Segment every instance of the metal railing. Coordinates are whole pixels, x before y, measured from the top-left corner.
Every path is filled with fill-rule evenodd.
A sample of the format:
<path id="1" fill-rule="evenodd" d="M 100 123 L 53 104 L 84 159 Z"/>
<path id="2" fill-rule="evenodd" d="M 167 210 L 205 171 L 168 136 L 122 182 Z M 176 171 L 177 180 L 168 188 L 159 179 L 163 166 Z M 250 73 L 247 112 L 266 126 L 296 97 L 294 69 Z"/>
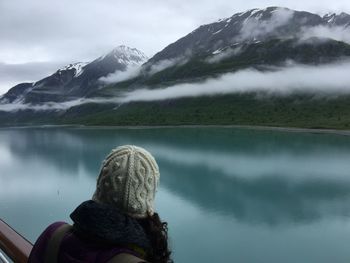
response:
<path id="1" fill-rule="evenodd" d="M 0 248 L 8 258 L 12 260 L 16 263 L 26 263 L 28 260 L 30 252 L 33 246 L 29 241 L 22 236 L 1 219 L 0 220 Z M 7 259 L 2 255 L 0 251 L 0 262 L 8 263 Z"/>
<path id="2" fill-rule="evenodd" d="M 2 253 L 0 250 L 0 262 L 3 263 L 10 263 L 7 259 Z"/>

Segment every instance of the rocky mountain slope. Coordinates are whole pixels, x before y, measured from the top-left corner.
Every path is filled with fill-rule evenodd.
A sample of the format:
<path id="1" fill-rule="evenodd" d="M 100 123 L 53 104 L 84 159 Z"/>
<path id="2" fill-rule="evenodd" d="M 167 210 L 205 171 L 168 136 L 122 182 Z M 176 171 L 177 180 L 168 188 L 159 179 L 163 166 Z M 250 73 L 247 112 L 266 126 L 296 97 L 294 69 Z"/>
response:
<path id="1" fill-rule="evenodd" d="M 338 26 L 346 28 L 350 26 L 350 15 L 344 13 L 338 14 L 328 14 L 323 17 L 312 13 L 301 11 L 297 11 L 286 8 L 276 7 L 269 7 L 265 9 L 254 9 L 244 12 L 235 14 L 228 18 L 209 24 L 203 25 L 193 31 L 184 37 L 166 47 L 149 60 L 149 63 L 156 63 L 165 59 L 172 59 L 184 56 L 215 55 L 220 53 L 228 48 L 234 48 L 238 45 L 263 41 L 276 38 L 280 39 L 301 38 L 307 37 L 308 30 L 317 27 L 330 27 Z"/>
<path id="2" fill-rule="evenodd" d="M 350 15 L 345 13 L 337 14 L 329 14 L 322 16 L 308 12 L 291 10 L 287 8 L 275 7 L 269 7 L 265 9 L 254 9 L 243 12 L 210 24 L 203 25 L 177 41 L 171 44 L 153 56 L 148 62 L 143 65 L 143 74 L 136 84 L 156 85 L 162 82 L 185 81 L 235 71 L 243 68 L 258 67 L 269 65 L 283 65 L 287 60 L 292 60 L 297 63 L 310 64 L 328 63 L 349 56 L 350 46 L 350 36 L 344 41 L 343 36 L 350 33 Z"/>
<path id="3" fill-rule="evenodd" d="M 83 63 L 81 62 L 70 64 L 58 70 L 52 75 L 34 83 L 24 83 L 17 85 L 8 91 L 1 99 L 1 103 L 32 103 L 55 102 L 59 102 L 81 98 L 96 90 L 104 85 L 99 79 L 117 71 L 124 72 L 129 66 L 139 66 L 147 60 L 147 56 L 137 49 L 124 46 L 119 46 L 105 55 L 100 57 L 89 63 Z"/>

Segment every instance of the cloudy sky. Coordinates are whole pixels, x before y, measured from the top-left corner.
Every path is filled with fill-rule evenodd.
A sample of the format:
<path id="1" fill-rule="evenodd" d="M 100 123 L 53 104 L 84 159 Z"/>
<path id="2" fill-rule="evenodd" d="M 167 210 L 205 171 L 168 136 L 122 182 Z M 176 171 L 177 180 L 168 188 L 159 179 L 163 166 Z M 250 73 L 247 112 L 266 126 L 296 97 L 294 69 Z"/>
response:
<path id="1" fill-rule="evenodd" d="M 0 0 L 0 95 L 19 82 L 38 80 L 50 74 L 60 67 L 72 62 L 83 61 L 90 61 L 122 44 L 138 48 L 149 56 L 153 55 L 169 44 L 190 32 L 200 25 L 212 22 L 220 18 L 228 17 L 238 12 L 253 8 L 264 8 L 268 6 L 283 6 L 299 10 L 304 10 L 323 14 L 327 12 L 350 12 L 350 1 L 346 0 L 329 1 L 323 0 L 252 0 L 248 1 L 226 0 L 193 0 L 189 1 L 173 0 L 129 0 L 125 1 L 117 0 L 29 0 Z"/>

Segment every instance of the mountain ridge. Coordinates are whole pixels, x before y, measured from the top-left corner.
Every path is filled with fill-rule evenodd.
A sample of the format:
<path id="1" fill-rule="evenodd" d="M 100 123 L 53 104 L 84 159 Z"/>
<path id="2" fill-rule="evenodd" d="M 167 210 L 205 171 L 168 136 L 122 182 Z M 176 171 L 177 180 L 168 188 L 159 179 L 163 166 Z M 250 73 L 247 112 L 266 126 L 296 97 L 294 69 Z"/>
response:
<path id="1" fill-rule="evenodd" d="M 268 7 L 264 9 L 251 9 L 247 11 L 234 14 L 230 17 L 209 24 L 205 24 L 200 26 L 188 34 L 166 47 L 161 51 L 155 54 L 149 61 L 153 63 L 165 59 L 170 59 L 177 56 L 182 56 L 186 49 L 191 49 L 196 48 L 197 52 L 203 50 L 212 52 L 217 49 L 234 44 L 234 40 L 240 35 L 241 31 L 245 29 L 244 26 L 256 30 L 254 27 L 256 21 L 262 22 L 266 21 L 274 15 L 280 16 L 282 18 L 287 18 L 291 14 L 290 21 L 286 20 L 280 22 L 286 22 L 279 25 L 273 22 L 271 26 L 275 26 L 275 29 L 281 29 L 277 33 L 285 35 L 290 33 L 292 30 L 296 30 L 300 31 L 301 27 L 326 25 L 331 26 L 337 25 L 338 26 L 348 26 L 350 23 L 350 15 L 343 13 L 340 15 L 342 19 L 335 19 L 338 15 L 332 14 L 335 16 L 332 21 L 328 23 L 327 19 L 323 18 L 319 15 L 304 11 L 296 11 L 288 8 L 276 7 Z M 263 39 L 270 35 L 255 35 L 253 34 L 242 41 L 254 41 Z M 288 29 L 288 24 L 292 25 L 294 27 Z M 275 32 L 266 32 L 270 34 Z M 181 45 L 181 49 L 177 48 Z M 264 28 L 257 28 L 264 30 Z M 194 39 L 197 41 L 190 41 Z M 251 25 L 248 23 L 254 23 Z"/>
<path id="2" fill-rule="evenodd" d="M 122 45 L 115 48 L 111 51 L 100 57 L 90 62 L 81 62 L 71 63 L 59 69 L 49 76 L 35 82 L 29 84 L 21 83 L 12 88 L 0 98 L 0 102 L 5 103 L 40 103 L 52 101 L 57 102 L 75 99 L 85 96 L 89 93 L 101 87 L 103 83 L 99 82 L 100 78 L 119 71 L 124 71 L 130 66 L 139 66 L 147 60 L 147 56 L 142 52 L 134 48 L 130 48 L 124 45 Z"/>

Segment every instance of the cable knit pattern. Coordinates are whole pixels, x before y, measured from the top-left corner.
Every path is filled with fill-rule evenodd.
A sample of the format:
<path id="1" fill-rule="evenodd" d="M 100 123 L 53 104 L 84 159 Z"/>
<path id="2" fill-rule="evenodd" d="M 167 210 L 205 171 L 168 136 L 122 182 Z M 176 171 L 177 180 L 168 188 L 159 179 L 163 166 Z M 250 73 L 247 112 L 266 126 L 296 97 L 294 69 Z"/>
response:
<path id="1" fill-rule="evenodd" d="M 147 151 L 140 147 L 129 145 L 125 145 L 112 150 L 103 162 L 102 167 L 97 182 L 97 187 L 92 199 L 98 202 L 103 203 L 110 204 L 115 206 L 125 213 L 136 218 L 142 218 L 154 213 L 154 202 L 155 194 L 159 181 L 159 168 L 153 156 Z"/>

